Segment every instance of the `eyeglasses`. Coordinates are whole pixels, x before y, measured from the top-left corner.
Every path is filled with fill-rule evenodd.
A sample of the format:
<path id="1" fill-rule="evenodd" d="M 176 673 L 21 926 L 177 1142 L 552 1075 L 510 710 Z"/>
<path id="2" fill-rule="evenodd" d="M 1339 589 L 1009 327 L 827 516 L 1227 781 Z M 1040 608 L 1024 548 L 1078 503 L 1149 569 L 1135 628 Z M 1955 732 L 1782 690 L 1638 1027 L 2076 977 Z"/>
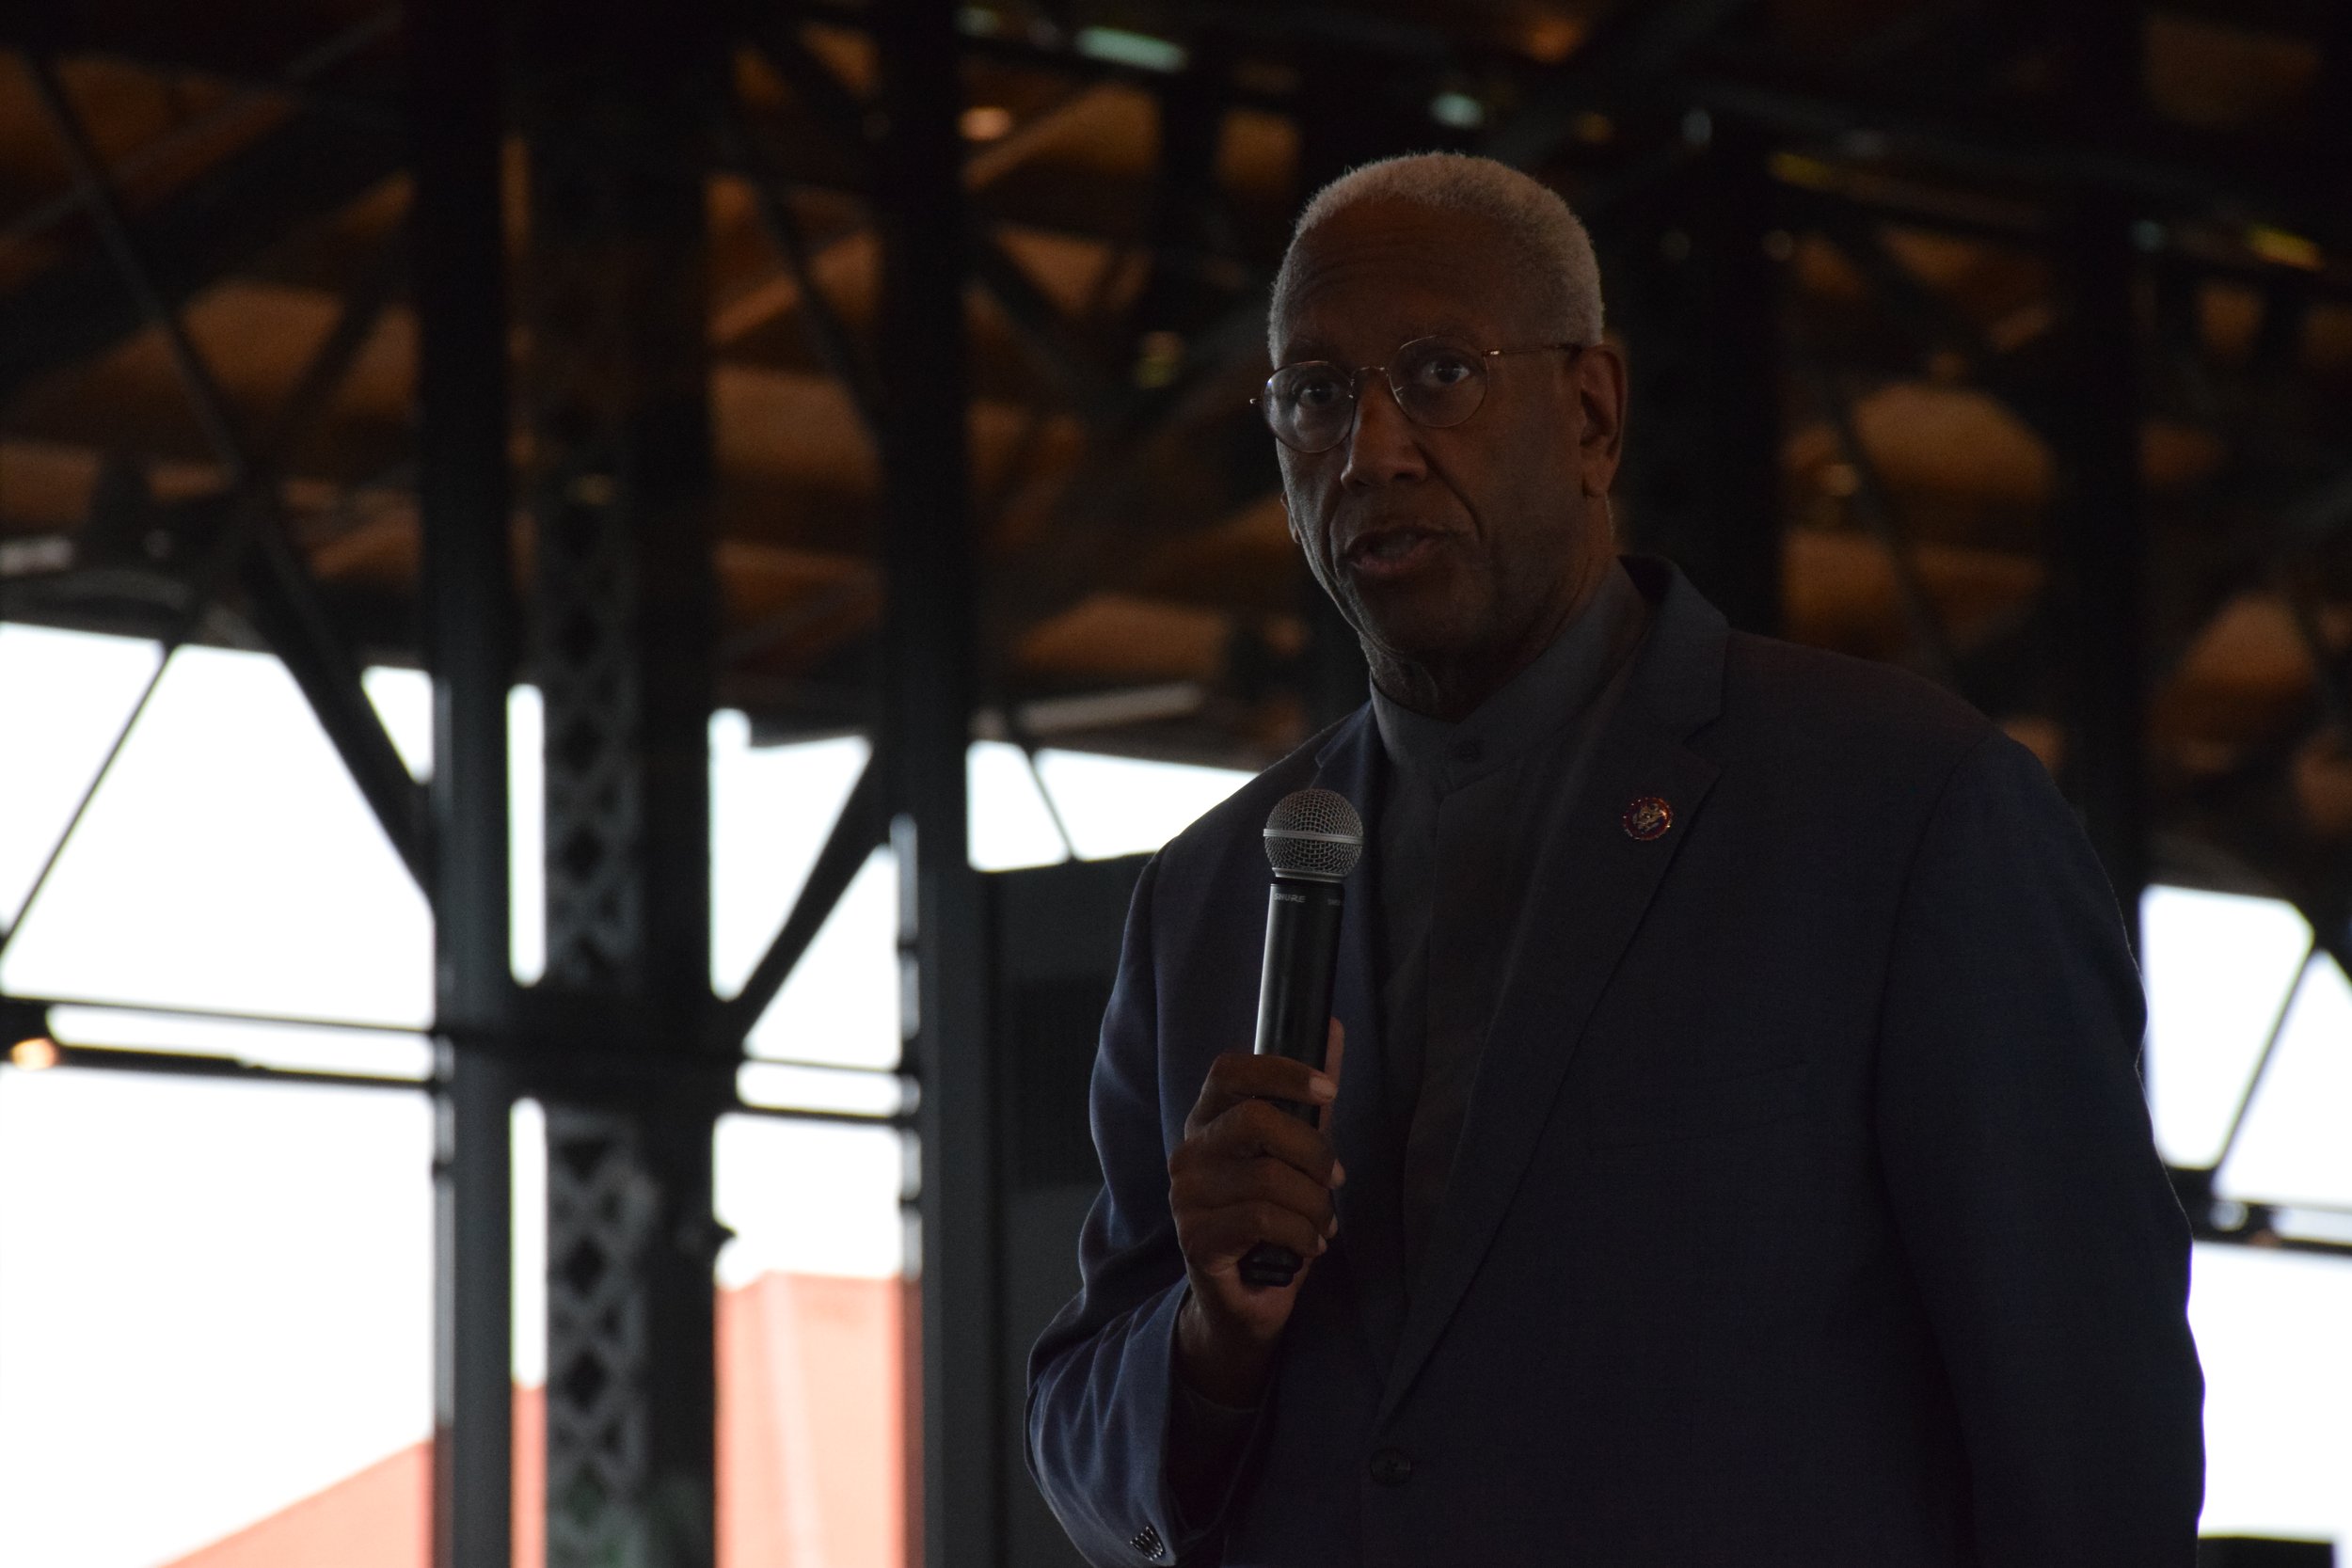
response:
<path id="1" fill-rule="evenodd" d="M 1564 342 L 1480 351 L 1447 336 L 1430 336 L 1400 345 L 1385 365 L 1364 366 L 1352 371 L 1328 361 L 1304 361 L 1279 369 L 1267 381 L 1256 404 L 1276 438 L 1297 451 L 1311 455 L 1329 451 L 1348 438 L 1357 419 L 1359 383 L 1365 374 L 1381 373 L 1401 409 L 1411 421 L 1427 428 L 1447 428 L 1464 423 L 1482 406 L 1486 388 L 1489 360 L 1508 355 L 1564 350 L 1574 353 L 1588 345 Z"/>

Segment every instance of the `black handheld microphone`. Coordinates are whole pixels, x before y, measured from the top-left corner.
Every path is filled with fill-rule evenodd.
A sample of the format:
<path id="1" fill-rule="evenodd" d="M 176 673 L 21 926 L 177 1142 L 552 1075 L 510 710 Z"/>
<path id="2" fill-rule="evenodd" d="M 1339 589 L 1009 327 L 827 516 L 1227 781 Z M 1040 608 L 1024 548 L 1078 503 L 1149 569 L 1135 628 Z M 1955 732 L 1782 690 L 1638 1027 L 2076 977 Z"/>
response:
<path id="1" fill-rule="evenodd" d="M 1263 835 L 1272 873 L 1254 1053 L 1282 1055 L 1323 1070 L 1343 902 L 1343 879 L 1362 856 L 1363 830 L 1358 812 L 1343 796 L 1324 788 L 1307 788 L 1287 795 L 1274 808 Z M 1255 1287 L 1287 1287 L 1301 1265 L 1300 1258 L 1286 1247 L 1262 1241 L 1242 1258 L 1238 1271 L 1244 1283 Z M 1283 1111 L 1311 1124 L 1316 1108 L 1297 1102 L 1274 1101 Z"/>

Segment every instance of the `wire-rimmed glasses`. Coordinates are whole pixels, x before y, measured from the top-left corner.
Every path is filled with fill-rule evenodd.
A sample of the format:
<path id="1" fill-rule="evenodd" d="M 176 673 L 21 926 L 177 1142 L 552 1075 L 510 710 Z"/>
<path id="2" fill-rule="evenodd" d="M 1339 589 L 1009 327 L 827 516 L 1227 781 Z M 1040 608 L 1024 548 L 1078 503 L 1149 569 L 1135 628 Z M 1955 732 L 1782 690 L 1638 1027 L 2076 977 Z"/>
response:
<path id="1" fill-rule="evenodd" d="M 1562 350 L 1574 352 L 1589 345 L 1563 342 L 1480 350 L 1454 338 L 1438 334 L 1401 344 L 1385 364 L 1348 369 L 1329 361 L 1304 361 L 1282 367 L 1268 378 L 1256 403 L 1272 433 L 1285 445 L 1306 455 L 1327 451 L 1347 439 L 1356 420 L 1359 381 L 1367 374 L 1380 373 L 1406 418 L 1427 428 L 1447 428 L 1466 421 L 1483 405 L 1490 360 L 1507 355 Z"/>

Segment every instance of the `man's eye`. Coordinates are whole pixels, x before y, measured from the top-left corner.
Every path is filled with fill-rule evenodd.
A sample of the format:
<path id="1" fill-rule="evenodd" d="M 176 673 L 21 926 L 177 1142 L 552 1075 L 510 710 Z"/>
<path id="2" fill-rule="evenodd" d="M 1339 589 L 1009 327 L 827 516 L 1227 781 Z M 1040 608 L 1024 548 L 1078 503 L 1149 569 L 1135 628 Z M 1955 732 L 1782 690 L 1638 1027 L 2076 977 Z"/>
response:
<path id="1" fill-rule="evenodd" d="M 1329 408 L 1343 396 L 1343 389 L 1336 378 L 1328 375 L 1313 375 L 1299 379 L 1289 388 L 1289 401 L 1301 410 L 1313 411 Z"/>
<path id="2" fill-rule="evenodd" d="M 1475 374 L 1475 368 L 1463 356 L 1450 353 L 1432 356 L 1415 367 L 1412 379 L 1422 386 L 1434 389 L 1446 389 L 1455 387 Z"/>

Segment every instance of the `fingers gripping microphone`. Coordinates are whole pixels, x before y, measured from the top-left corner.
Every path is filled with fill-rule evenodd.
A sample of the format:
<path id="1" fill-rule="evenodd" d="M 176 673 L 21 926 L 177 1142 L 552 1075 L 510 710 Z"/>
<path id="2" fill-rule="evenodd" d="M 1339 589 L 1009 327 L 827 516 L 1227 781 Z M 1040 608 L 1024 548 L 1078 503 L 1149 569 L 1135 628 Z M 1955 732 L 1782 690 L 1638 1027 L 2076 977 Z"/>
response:
<path id="1" fill-rule="evenodd" d="M 1343 880 L 1362 856 L 1363 828 L 1357 811 L 1343 796 L 1324 788 L 1307 788 L 1283 797 L 1270 816 L 1263 838 L 1272 872 L 1254 1052 L 1289 1057 L 1320 1070 L 1324 1068 L 1343 899 Z M 1288 1286 L 1302 1262 L 1289 1248 L 1263 1241 L 1242 1259 L 1238 1271 L 1245 1284 L 1261 1287 Z M 1317 1112 L 1311 1105 L 1277 1101 L 1281 1110 L 1311 1124 Z"/>

